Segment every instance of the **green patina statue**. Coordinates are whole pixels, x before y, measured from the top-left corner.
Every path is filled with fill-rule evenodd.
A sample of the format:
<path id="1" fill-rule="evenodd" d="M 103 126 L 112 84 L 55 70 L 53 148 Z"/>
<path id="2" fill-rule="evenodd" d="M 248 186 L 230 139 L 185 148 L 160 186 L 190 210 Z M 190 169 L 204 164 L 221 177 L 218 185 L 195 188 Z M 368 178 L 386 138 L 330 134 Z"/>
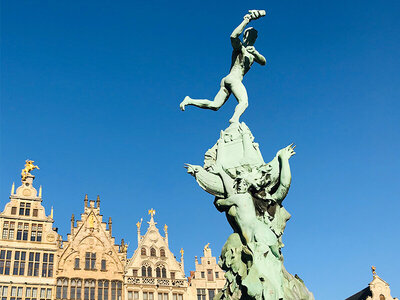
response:
<path id="1" fill-rule="evenodd" d="M 224 212 L 233 231 L 223 247 L 219 263 L 225 272 L 226 283 L 224 288 L 213 300 L 228 299 L 287 300 L 314 300 L 313 295 L 298 276 L 293 276 L 286 271 L 283 264 L 282 247 L 282 235 L 290 215 L 281 204 L 288 193 L 291 181 L 289 160 L 295 153 L 293 143 L 279 151 L 271 162 L 265 163 L 253 135 L 244 122 L 240 123 L 239 118 L 247 106 L 247 94 L 242 82 L 243 76 L 249 69 L 253 61 L 265 62 L 264 58 L 251 48 L 255 40 L 248 41 L 249 36 L 245 36 L 243 45 L 238 38 L 249 21 L 265 15 L 265 11 L 251 10 L 231 36 L 234 49 L 233 60 L 230 74 L 223 79 L 220 92 L 214 101 L 204 100 L 194 100 L 188 97 L 180 104 L 183 111 L 186 105 L 194 105 L 199 107 L 212 109 L 220 107 L 233 92 L 239 102 L 228 128 L 221 132 L 217 143 L 205 153 L 204 166 L 186 164 L 187 172 L 194 176 L 201 188 L 215 196 L 214 205 L 220 212 Z"/>

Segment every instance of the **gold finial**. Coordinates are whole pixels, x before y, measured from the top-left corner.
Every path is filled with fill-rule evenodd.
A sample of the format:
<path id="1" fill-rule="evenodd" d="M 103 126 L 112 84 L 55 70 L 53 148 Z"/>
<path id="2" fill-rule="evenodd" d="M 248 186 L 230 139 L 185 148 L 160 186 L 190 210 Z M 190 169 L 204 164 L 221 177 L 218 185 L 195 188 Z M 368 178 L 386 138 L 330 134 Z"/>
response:
<path id="1" fill-rule="evenodd" d="M 136 223 L 137 229 L 140 230 L 141 224 L 143 220 L 143 219 L 142 217 L 140 221 Z"/>
<path id="2" fill-rule="evenodd" d="M 204 248 L 204 250 L 208 250 L 209 248 L 210 243 L 207 243 Z"/>
<path id="3" fill-rule="evenodd" d="M 373 266 L 371 268 L 373 275 L 374 276 L 376 276 L 376 268 L 377 267 Z"/>
<path id="4" fill-rule="evenodd" d="M 52 220 L 53 218 L 53 205 L 51 208 L 51 213 L 50 216 Z"/>
<path id="5" fill-rule="evenodd" d="M 15 183 L 13 182 L 11 189 L 11 195 L 13 195 L 15 191 Z"/>
<path id="6" fill-rule="evenodd" d="M 168 227 L 165 223 L 164 228 L 165 233 L 167 233 Z"/>
<path id="7" fill-rule="evenodd" d="M 156 212 L 152 207 L 149 211 L 148 209 L 148 214 L 150 214 L 153 219 L 154 214 L 155 215 Z"/>
<path id="8" fill-rule="evenodd" d="M 180 253 L 183 258 L 184 251 L 183 248 L 181 248 Z"/>
<path id="9" fill-rule="evenodd" d="M 42 196 L 42 186 L 40 186 L 39 191 L 39 198 L 43 197 Z"/>
<path id="10" fill-rule="evenodd" d="M 26 176 L 30 175 L 30 171 L 34 170 L 35 169 L 39 169 L 39 167 L 32 164 L 35 163 L 33 162 L 35 161 L 27 159 L 25 164 L 25 168 L 21 170 L 23 171 L 21 173 L 22 181 L 23 181 L 28 177 Z"/>

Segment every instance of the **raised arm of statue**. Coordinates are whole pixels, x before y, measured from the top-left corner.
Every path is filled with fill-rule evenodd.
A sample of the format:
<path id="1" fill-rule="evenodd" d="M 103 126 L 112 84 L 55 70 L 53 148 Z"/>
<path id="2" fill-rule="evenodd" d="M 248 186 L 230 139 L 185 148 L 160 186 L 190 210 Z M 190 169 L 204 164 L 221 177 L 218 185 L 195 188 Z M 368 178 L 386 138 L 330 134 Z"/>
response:
<path id="1" fill-rule="evenodd" d="M 280 182 L 277 190 L 271 195 L 273 200 L 280 204 L 282 203 L 288 192 L 290 187 L 291 181 L 291 174 L 289 162 L 290 157 L 295 154 L 294 149 L 296 147 L 291 144 L 290 145 L 278 151 L 277 155 L 280 165 Z"/>
<path id="2" fill-rule="evenodd" d="M 239 38 L 239 37 L 242 33 L 244 29 L 249 23 L 252 20 L 254 20 L 264 16 L 266 14 L 264 10 L 250 10 L 249 13 L 244 16 L 243 20 L 238 27 L 237 26 L 230 36 L 232 47 L 235 49 L 240 50 L 242 46 L 242 44 Z"/>

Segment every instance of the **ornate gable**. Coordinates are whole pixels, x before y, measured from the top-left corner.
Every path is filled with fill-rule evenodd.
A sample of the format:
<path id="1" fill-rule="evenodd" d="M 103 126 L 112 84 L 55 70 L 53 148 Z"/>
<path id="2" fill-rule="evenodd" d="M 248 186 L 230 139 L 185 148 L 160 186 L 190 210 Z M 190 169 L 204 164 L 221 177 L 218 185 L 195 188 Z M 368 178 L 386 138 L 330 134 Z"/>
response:
<path id="1" fill-rule="evenodd" d="M 59 253 L 59 262 L 57 272 L 57 277 L 98 278 L 106 278 L 112 280 L 122 280 L 126 258 L 126 253 L 127 247 L 122 241 L 121 245 L 115 244 L 115 239 L 112 235 L 112 222 L 110 217 L 108 225 L 103 221 L 103 217 L 100 213 L 100 198 L 98 197 L 96 201 L 96 206 L 94 200 L 89 201 L 86 194 L 85 199 L 84 212 L 79 220 L 75 223 L 74 215 L 72 215 L 71 222 L 71 232 Z"/>
<path id="2" fill-rule="evenodd" d="M 165 236 L 163 237 L 156 226 L 157 224 L 154 220 L 155 210 L 149 209 L 150 219 L 146 233 L 141 236 L 141 231 L 142 220 L 135 225 L 137 225 L 138 247 L 135 251 L 126 268 L 126 277 L 127 283 L 157 285 L 166 286 L 187 287 L 187 282 L 184 271 L 183 249 L 180 250 L 181 258 L 179 262 L 169 248 L 168 241 L 168 228 L 166 224 L 164 227 Z"/>

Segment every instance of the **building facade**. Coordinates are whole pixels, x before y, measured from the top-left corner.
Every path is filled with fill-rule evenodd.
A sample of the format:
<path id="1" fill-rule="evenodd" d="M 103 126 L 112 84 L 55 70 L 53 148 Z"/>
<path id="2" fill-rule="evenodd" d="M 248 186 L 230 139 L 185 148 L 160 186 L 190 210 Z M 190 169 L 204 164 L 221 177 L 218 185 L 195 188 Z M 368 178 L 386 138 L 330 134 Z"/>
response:
<path id="1" fill-rule="evenodd" d="M 87 194 L 84 199 L 84 210 L 79 220 L 75 223 L 74 214 L 71 218 L 71 231 L 68 235 L 67 241 L 63 242 L 63 247 L 58 250 L 58 262 L 56 270 L 56 278 L 57 276 L 55 299 L 88 300 L 124 300 L 123 284 L 124 270 L 126 262 L 126 256 L 127 246 L 122 240 L 120 245 L 115 244 L 115 238 L 112 237 L 112 221 L 109 217 L 108 225 L 103 221 L 103 217 L 100 213 L 100 197 L 98 196 L 96 202 L 93 200 L 88 201 Z"/>
<path id="2" fill-rule="evenodd" d="M 357 293 L 346 299 L 347 300 L 398 300 L 398 298 L 392 298 L 389 284 L 379 277 L 376 272 L 376 268 L 372 265 L 373 280 L 369 283 L 368 287 L 365 288 Z"/>
<path id="3" fill-rule="evenodd" d="M 42 190 L 40 186 L 39 194 L 33 184 L 34 176 L 27 171 L 35 167 L 29 159 L 22 173 L 22 184 L 15 190 L 13 183 L 9 200 L 0 214 L 0 226 L 1 230 L 0 245 L 0 295 L 2 300 L 8 299 L 13 300 L 49 300 L 54 299 L 55 275 L 55 266 L 57 262 L 57 251 L 60 245 L 61 239 L 53 225 L 53 212 L 46 216 L 45 209 L 42 205 Z"/>
<path id="4" fill-rule="evenodd" d="M 164 228 L 165 237 L 161 235 L 154 220 L 155 210 L 149 209 L 150 219 L 146 233 L 141 236 L 141 227 L 142 221 L 137 223 L 137 232 L 138 246 L 132 257 L 127 264 L 125 276 L 125 281 L 126 299 L 131 300 L 186 300 L 188 283 L 184 271 L 184 266 L 183 249 L 180 250 L 181 258 L 179 262 L 170 250 L 168 243 L 168 228 L 166 224 Z"/>
<path id="5" fill-rule="evenodd" d="M 204 248 L 203 252 L 204 256 L 200 260 L 200 264 L 196 255 L 195 260 L 195 271 L 191 271 L 188 279 L 189 283 L 188 293 L 189 297 L 189 300 L 212 300 L 217 293 L 222 290 L 225 284 L 225 279 L 223 271 L 217 263 L 216 258 L 212 256 L 212 253 L 208 243 Z"/>

